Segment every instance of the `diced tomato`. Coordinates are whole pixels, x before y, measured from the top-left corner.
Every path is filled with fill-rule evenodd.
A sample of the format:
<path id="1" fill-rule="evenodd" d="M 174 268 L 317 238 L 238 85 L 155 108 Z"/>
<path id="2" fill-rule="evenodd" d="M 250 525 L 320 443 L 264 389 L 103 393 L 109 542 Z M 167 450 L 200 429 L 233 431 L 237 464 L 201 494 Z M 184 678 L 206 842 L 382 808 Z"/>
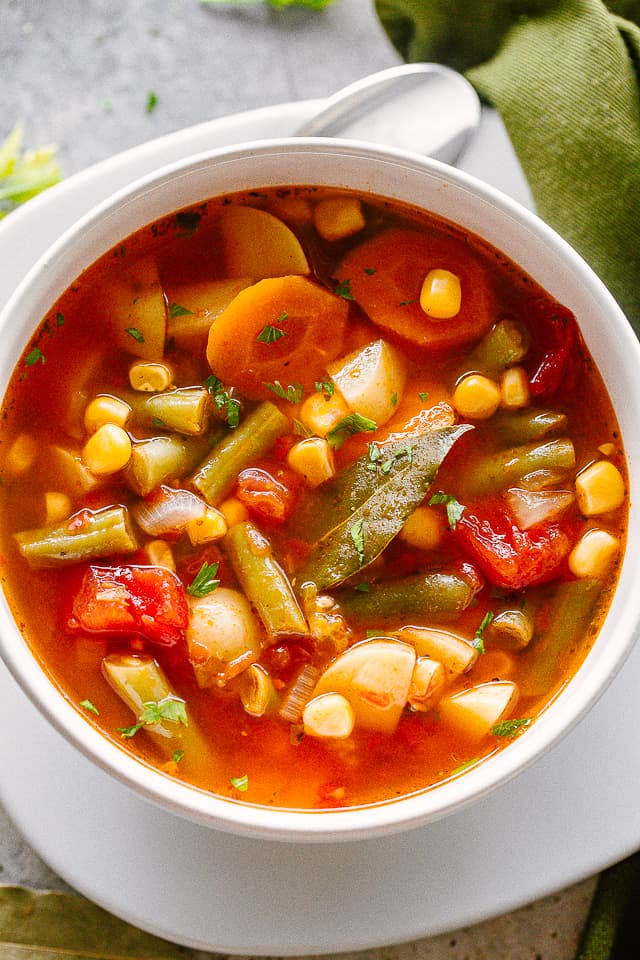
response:
<path id="1" fill-rule="evenodd" d="M 70 629 L 92 634 L 140 635 L 151 642 L 171 647 L 182 639 L 188 620 L 188 611 L 185 590 L 181 582 L 171 571 L 160 567 L 119 565 L 115 566 L 90 566 L 85 573 L 80 589 L 73 602 Z"/>
<path id="2" fill-rule="evenodd" d="M 580 348 L 580 339 L 575 318 L 572 312 L 559 304 L 550 304 L 547 299 L 533 302 L 527 314 L 527 320 L 534 336 L 534 343 L 524 364 L 529 375 L 531 395 L 537 398 L 551 398 L 562 384 L 565 389 L 571 389 L 577 370 L 577 352 Z"/>
<path id="3" fill-rule="evenodd" d="M 454 537 L 480 569 L 492 585 L 512 590 L 518 590 L 530 585 L 548 581 L 556 575 L 571 547 L 571 540 L 565 528 L 559 523 L 541 524 L 526 531 L 520 530 L 513 519 L 504 511 L 489 511 L 466 510 L 463 516 L 457 523 Z"/>
<path id="4" fill-rule="evenodd" d="M 251 513 L 263 519 L 280 522 L 285 520 L 291 512 L 294 502 L 294 495 L 290 487 L 279 481 L 268 471 L 258 468 L 249 468 L 244 470 L 238 475 L 236 493 L 237 497 L 247 508 Z"/>

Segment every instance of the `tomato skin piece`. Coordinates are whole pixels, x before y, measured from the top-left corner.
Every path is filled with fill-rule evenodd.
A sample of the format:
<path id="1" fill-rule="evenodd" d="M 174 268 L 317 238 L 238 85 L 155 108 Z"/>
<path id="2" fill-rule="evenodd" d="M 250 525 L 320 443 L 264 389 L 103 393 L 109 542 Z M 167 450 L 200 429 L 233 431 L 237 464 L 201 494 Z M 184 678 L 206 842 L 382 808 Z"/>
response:
<path id="1" fill-rule="evenodd" d="M 557 576 L 573 543 L 563 524 L 557 523 L 541 524 L 526 531 L 521 531 L 506 511 L 465 510 L 453 534 L 457 542 L 474 562 L 492 585 L 511 590 L 518 590 L 527 586 L 546 582 Z"/>
<path id="2" fill-rule="evenodd" d="M 254 516 L 264 520 L 282 522 L 288 518 L 294 506 L 294 498 L 292 490 L 286 485 L 277 480 L 271 473 L 261 468 L 251 467 L 240 472 L 237 479 L 236 496 Z"/>
<path id="3" fill-rule="evenodd" d="M 391 228 L 356 247 L 347 254 L 337 269 L 336 276 L 341 283 L 348 280 L 351 294 L 376 326 L 397 338 L 433 353 L 456 349 L 479 340 L 495 322 L 494 298 L 487 271 L 471 249 L 462 239 L 423 234 L 409 229 Z M 421 309 L 419 301 L 423 282 L 430 270 L 445 269 L 457 275 L 461 281 L 462 303 L 459 313 L 451 319 L 433 320 Z"/>
<path id="4" fill-rule="evenodd" d="M 562 385 L 563 389 L 570 390 L 574 387 L 578 366 L 578 352 L 581 348 L 580 336 L 574 314 L 567 308 L 559 304 L 551 304 L 545 299 L 539 299 L 530 305 L 526 318 L 533 335 L 533 345 L 525 360 L 524 366 L 529 376 L 531 396 L 537 399 L 551 399 Z"/>
<path id="5" fill-rule="evenodd" d="M 73 601 L 70 629 L 84 633 L 119 636 L 141 635 L 149 641 L 167 647 L 172 647 L 182 640 L 188 619 L 188 609 L 184 587 L 178 577 L 169 570 L 161 567 L 148 566 L 119 565 L 115 566 L 90 566 L 85 572 L 80 589 Z"/>

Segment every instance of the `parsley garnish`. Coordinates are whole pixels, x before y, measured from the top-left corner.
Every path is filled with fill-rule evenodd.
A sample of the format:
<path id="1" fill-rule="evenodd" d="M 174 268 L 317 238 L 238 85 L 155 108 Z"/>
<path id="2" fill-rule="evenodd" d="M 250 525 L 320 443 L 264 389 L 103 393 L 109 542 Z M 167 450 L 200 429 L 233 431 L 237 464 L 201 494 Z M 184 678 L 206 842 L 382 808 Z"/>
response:
<path id="1" fill-rule="evenodd" d="M 461 518 L 465 509 L 464 505 L 460 504 L 454 496 L 446 494 L 442 491 L 432 495 L 428 503 L 430 505 L 436 505 L 445 504 L 448 522 L 450 529 L 455 530 L 458 522 Z"/>
<path id="2" fill-rule="evenodd" d="M 142 727 L 157 724 L 163 720 L 184 725 L 188 724 L 186 706 L 183 700 L 171 696 L 159 701 L 152 701 L 144 703 L 142 713 L 138 722 L 133 726 L 119 729 L 121 736 L 126 739 L 133 737 Z"/>
<path id="3" fill-rule="evenodd" d="M 455 775 L 462 772 L 467 769 L 473 766 L 479 762 L 479 758 L 475 757 L 463 762 L 451 771 L 451 775 Z"/>
<path id="4" fill-rule="evenodd" d="M 256 338 L 257 341 L 269 344 L 273 343 L 287 335 L 286 331 L 273 326 L 269 324 L 266 324 Z M 288 318 L 288 314 L 285 310 L 280 316 L 275 319 L 275 323 L 280 323 Z"/>
<path id="5" fill-rule="evenodd" d="M 169 307 L 169 317 L 172 319 L 181 316 L 187 315 L 191 315 L 194 313 L 180 304 L 173 302 Z"/>
<path id="6" fill-rule="evenodd" d="M 220 582 L 216 577 L 219 564 L 216 562 L 210 564 L 204 561 L 199 571 L 191 583 L 186 589 L 188 594 L 195 597 L 202 597 L 214 591 L 218 586 Z"/>
<path id="7" fill-rule="evenodd" d="M 146 113 L 152 113 L 156 106 L 157 106 L 158 100 L 157 94 L 153 91 L 149 91 L 146 104 Z"/>
<path id="8" fill-rule="evenodd" d="M 133 327 L 131 328 L 126 328 L 125 331 L 127 333 L 135 340 L 140 343 L 144 343 L 145 341 L 144 337 L 140 331 L 137 328 Z"/>
<path id="9" fill-rule="evenodd" d="M 398 393 L 396 392 L 391 396 L 390 400 L 393 407 L 397 406 L 398 400 Z"/>
<path id="10" fill-rule="evenodd" d="M 426 401 L 429 395 L 428 392 L 419 392 L 418 396 L 421 401 L 424 402 Z"/>
<path id="11" fill-rule="evenodd" d="M 234 429 L 238 426 L 240 419 L 240 402 L 230 394 L 219 379 L 215 375 L 211 375 L 205 379 L 204 383 L 212 396 L 215 404 L 220 411 L 224 411 L 226 420 L 229 427 Z"/>
<path id="12" fill-rule="evenodd" d="M 240 777 L 234 777 L 230 778 L 230 782 L 233 787 L 240 792 L 247 792 L 249 784 L 248 775 L 246 774 Z"/>
<path id="13" fill-rule="evenodd" d="M 174 752 L 172 756 L 172 760 L 176 763 L 178 763 L 183 759 L 184 755 L 184 750 L 179 749 Z"/>
<path id="14" fill-rule="evenodd" d="M 402 307 L 413 304 L 418 302 L 417 298 L 414 299 L 402 301 L 399 304 L 399 306 Z"/>
<path id="15" fill-rule="evenodd" d="M 348 437 L 361 432 L 372 432 L 376 430 L 377 426 L 376 422 L 357 413 L 351 413 L 342 418 L 326 435 L 326 439 L 331 447 L 335 449 L 339 449 Z"/>
<path id="16" fill-rule="evenodd" d="M 80 701 L 79 705 L 95 715 L 97 716 L 101 715 L 99 711 L 91 701 L 87 699 Z"/>
<path id="17" fill-rule="evenodd" d="M 59 312 L 56 313 L 55 323 L 56 327 L 62 327 L 64 324 L 65 320 L 63 315 Z"/>
<path id="18" fill-rule="evenodd" d="M 375 274 L 377 269 L 373 268 L 364 268 L 364 272 L 369 276 L 371 276 Z"/>
<path id="19" fill-rule="evenodd" d="M 39 360 L 42 364 L 46 364 L 46 359 L 43 353 L 39 348 L 35 347 L 30 352 L 26 358 L 25 365 L 29 367 L 35 365 Z"/>
<path id="20" fill-rule="evenodd" d="M 276 396 L 293 404 L 301 403 L 304 393 L 304 388 L 297 382 L 286 387 L 286 389 L 282 386 L 280 382 L 276 380 L 272 383 L 264 382 L 263 385 L 273 392 Z"/>
<path id="21" fill-rule="evenodd" d="M 162 429 L 167 425 L 165 423 L 161 418 L 157 417 L 153 417 L 152 420 L 152 426 Z"/>
<path id="22" fill-rule="evenodd" d="M 351 279 L 346 279 L 341 281 L 338 281 L 334 291 L 336 295 L 348 300 L 353 300 L 355 299 L 350 289 Z"/>
<path id="23" fill-rule="evenodd" d="M 202 214 L 195 211 L 181 211 L 175 215 L 175 226 L 176 232 L 179 237 L 189 237 L 196 231 L 202 218 Z"/>
<path id="24" fill-rule="evenodd" d="M 314 383 L 316 392 L 323 393 L 328 401 L 334 394 L 335 390 L 335 386 L 332 382 L 328 381 L 318 381 Z"/>
<path id="25" fill-rule="evenodd" d="M 371 588 L 369 582 L 364 581 L 356 585 L 354 588 L 357 591 L 365 593 L 369 593 Z"/>
<path id="26" fill-rule="evenodd" d="M 493 612 L 488 611 L 483 618 L 475 633 L 474 637 L 472 641 L 472 646 L 479 651 L 480 654 L 484 654 L 486 651 L 484 640 L 484 632 L 491 622 L 494 616 Z"/>
<path id="27" fill-rule="evenodd" d="M 365 560 L 364 541 L 364 520 L 361 518 L 353 524 L 350 529 L 350 535 L 356 549 L 358 555 L 359 565 L 362 566 Z"/>
<path id="28" fill-rule="evenodd" d="M 491 735 L 498 737 L 512 738 L 517 735 L 519 731 L 530 723 L 532 719 L 530 717 L 504 721 L 495 725 L 491 729 Z"/>

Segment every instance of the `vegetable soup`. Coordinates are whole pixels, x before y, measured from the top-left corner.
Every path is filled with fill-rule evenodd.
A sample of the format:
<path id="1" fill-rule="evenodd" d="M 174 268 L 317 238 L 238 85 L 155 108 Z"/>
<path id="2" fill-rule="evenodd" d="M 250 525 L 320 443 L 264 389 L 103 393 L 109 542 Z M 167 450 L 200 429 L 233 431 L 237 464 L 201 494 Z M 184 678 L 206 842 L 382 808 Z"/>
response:
<path id="1" fill-rule="evenodd" d="M 124 241 L 85 271 L 52 308 L 24 352 L 4 400 L 0 454 L 2 582 L 17 623 L 49 678 L 103 735 L 150 766 L 219 796 L 285 808 L 349 807 L 406 796 L 452 778 L 523 736 L 581 666 L 609 606 L 625 541 L 627 501 L 624 455 L 610 401 L 572 314 L 496 250 L 441 219 L 381 198 L 324 188 L 290 187 L 221 197 L 155 222 Z"/>

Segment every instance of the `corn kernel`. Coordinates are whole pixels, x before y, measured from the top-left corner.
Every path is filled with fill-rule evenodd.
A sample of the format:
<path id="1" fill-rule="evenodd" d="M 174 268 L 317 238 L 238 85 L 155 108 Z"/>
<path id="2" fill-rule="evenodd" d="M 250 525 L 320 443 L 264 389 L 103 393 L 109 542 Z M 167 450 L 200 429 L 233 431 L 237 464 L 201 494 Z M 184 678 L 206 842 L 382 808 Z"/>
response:
<path id="1" fill-rule="evenodd" d="M 575 483 L 576 494 L 579 510 L 585 516 L 594 516 L 614 510 L 622 504 L 625 495 L 624 482 L 619 470 L 611 463 L 605 460 L 600 460 L 590 465 L 577 476 Z"/>
<path id="2" fill-rule="evenodd" d="M 173 376 L 171 369 L 167 365 L 157 362 L 139 362 L 133 364 L 129 371 L 129 377 L 130 383 L 134 390 L 144 392 L 160 392 L 165 390 L 172 384 Z"/>
<path id="3" fill-rule="evenodd" d="M 464 377 L 455 388 L 453 396 L 453 404 L 458 413 L 465 418 L 481 420 L 489 418 L 496 412 L 501 400 L 501 390 L 495 382 L 480 374 L 471 374 Z"/>
<path id="4" fill-rule="evenodd" d="M 302 717 L 305 734 L 318 738 L 329 739 L 345 739 L 352 733 L 355 721 L 354 711 L 348 700 L 340 694 L 330 692 L 310 699 L 304 708 Z"/>
<path id="5" fill-rule="evenodd" d="M 442 523 L 441 514 L 433 508 L 426 506 L 418 506 L 407 519 L 399 534 L 400 538 L 412 547 L 422 550 L 433 550 L 438 548 L 442 538 Z"/>
<path id="6" fill-rule="evenodd" d="M 217 509 L 222 513 L 229 528 L 248 519 L 249 514 L 245 505 L 237 497 L 230 497 L 219 504 Z"/>
<path id="7" fill-rule="evenodd" d="M 359 198 L 346 197 L 328 197 L 318 202 L 315 207 L 313 213 L 314 224 L 319 234 L 325 239 L 331 241 L 343 239 L 356 233 L 363 229 L 366 224 L 362 209 L 362 205 Z"/>
<path id="8" fill-rule="evenodd" d="M 37 443 L 35 439 L 31 434 L 23 433 L 17 436 L 11 445 L 7 454 L 4 465 L 4 471 L 8 476 L 16 477 L 26 473 L 33 464 L 36 458 L 37 452 Z"/>
<path id="9" fill-rule="evenodd" d="M 109 423 L 101 425 L 89 439 L 82 450 L 82 460 L 86 467 L 95 475 L 99 476 L 113 474 L 125 467 L 131 457 L 132 449 L 131 439 L 123 428 L 114 424 Z"/>
<path id="10" fill-rule="evenodd" d="M 517 409 L 522 408 L 528 405 L 530 401 L 530 394 L 529 379 L 525 370 L 521 367 L 514 367 L 504 371 L 501 378 L 500 386 L 502 406 L 511 409 Z"/>
<path id="11" fill-rule="evenodd" d="M 446 679 L 445 669 L 439 661 L 426 657 L 417 657 L 412 675 L 407 700 L 413 710 L 423 712 L 430 710 L 438 700 L 444 690 Z"/>
<path id="12" fill-rule="evenodd" d="M 610 457 L 614 455 L 616 451 L 615 445 L 611 442 L 605 442 L 597 448 L 602 455 L 606 457 Z"/>
<path id="13" fill-rule="evenodd" d="M 350 413 L 350 410 L 341 394 L 336 390 L 331 397 L 327 397 L 324 393 L 316 392 L 307 397 L 300 409 L 300 421 L 314 434 L 323 437 L 336 426 L 341 419 Z"/>
<path id="14" fill-rule="evenodd" d="M 605 577 L 620 548 L 619 540 L 606 531 L 595 528 L 587 531 L 576 544 L 569 556 L 568 563 L 571 571 L 577 578 L 590 578 L 601 579 Z"/>
<path id="15" fill-rule="evenodd" d="M 145 546 L 144 550 L 148 560 L 151 565 L 162 567 L 175 572 L 176 568 L 173 552 L 170 545 L 166 541 L 158 539 L 148 542 Z"/>
<path id="16" fill-rule="evenodd" d="M 49 491 L 44 494 L 45 500 L 45 524 L 55 524 L 69 517 L 71 513 L 71 500 L 69 496 L 63 492 L 53 491 Z"/>
<path id="17" fill-rule="evenodd" d="M 222 512 L 216 508 L 212 507 L 208 507 L 202 517 L 188 521 L 185 525 L 185 529 L 190 540 L 193 546 L 214 541 L 222 538 L 226 533 L 228 528 L 226 520 Z"/>
<path id="18" fill-rule="evenodd" d="M 86 408 L 84 416 L 84 424 L 88 433 L 92 434 L 101 426 L 107 423 L 112 423 L 124 428 L 132 411 L 130 405 L 118 398 L 107 395 L 102 395 L 94 398 Z"/>
<path id="19" fill-rule="evenodd" d="M 287 456 L 288 465 L 297 473 L 301 475 L 309 486 L 316 487 L 335 475 L 335 469 L 332 450 L 327 440 L 317 437 L 303 439 L 292 447 Z"/>
<path id="20" fill-rule="evenodd" d="M 433 269 L 428 273 L 423 282 L 420 295 L 420 305 L 423 311 L 432 319 L 451 319 L 459 314 L 461 307 L 461 285 L 459 277 L 447 270 L 441 269 Z"/>

